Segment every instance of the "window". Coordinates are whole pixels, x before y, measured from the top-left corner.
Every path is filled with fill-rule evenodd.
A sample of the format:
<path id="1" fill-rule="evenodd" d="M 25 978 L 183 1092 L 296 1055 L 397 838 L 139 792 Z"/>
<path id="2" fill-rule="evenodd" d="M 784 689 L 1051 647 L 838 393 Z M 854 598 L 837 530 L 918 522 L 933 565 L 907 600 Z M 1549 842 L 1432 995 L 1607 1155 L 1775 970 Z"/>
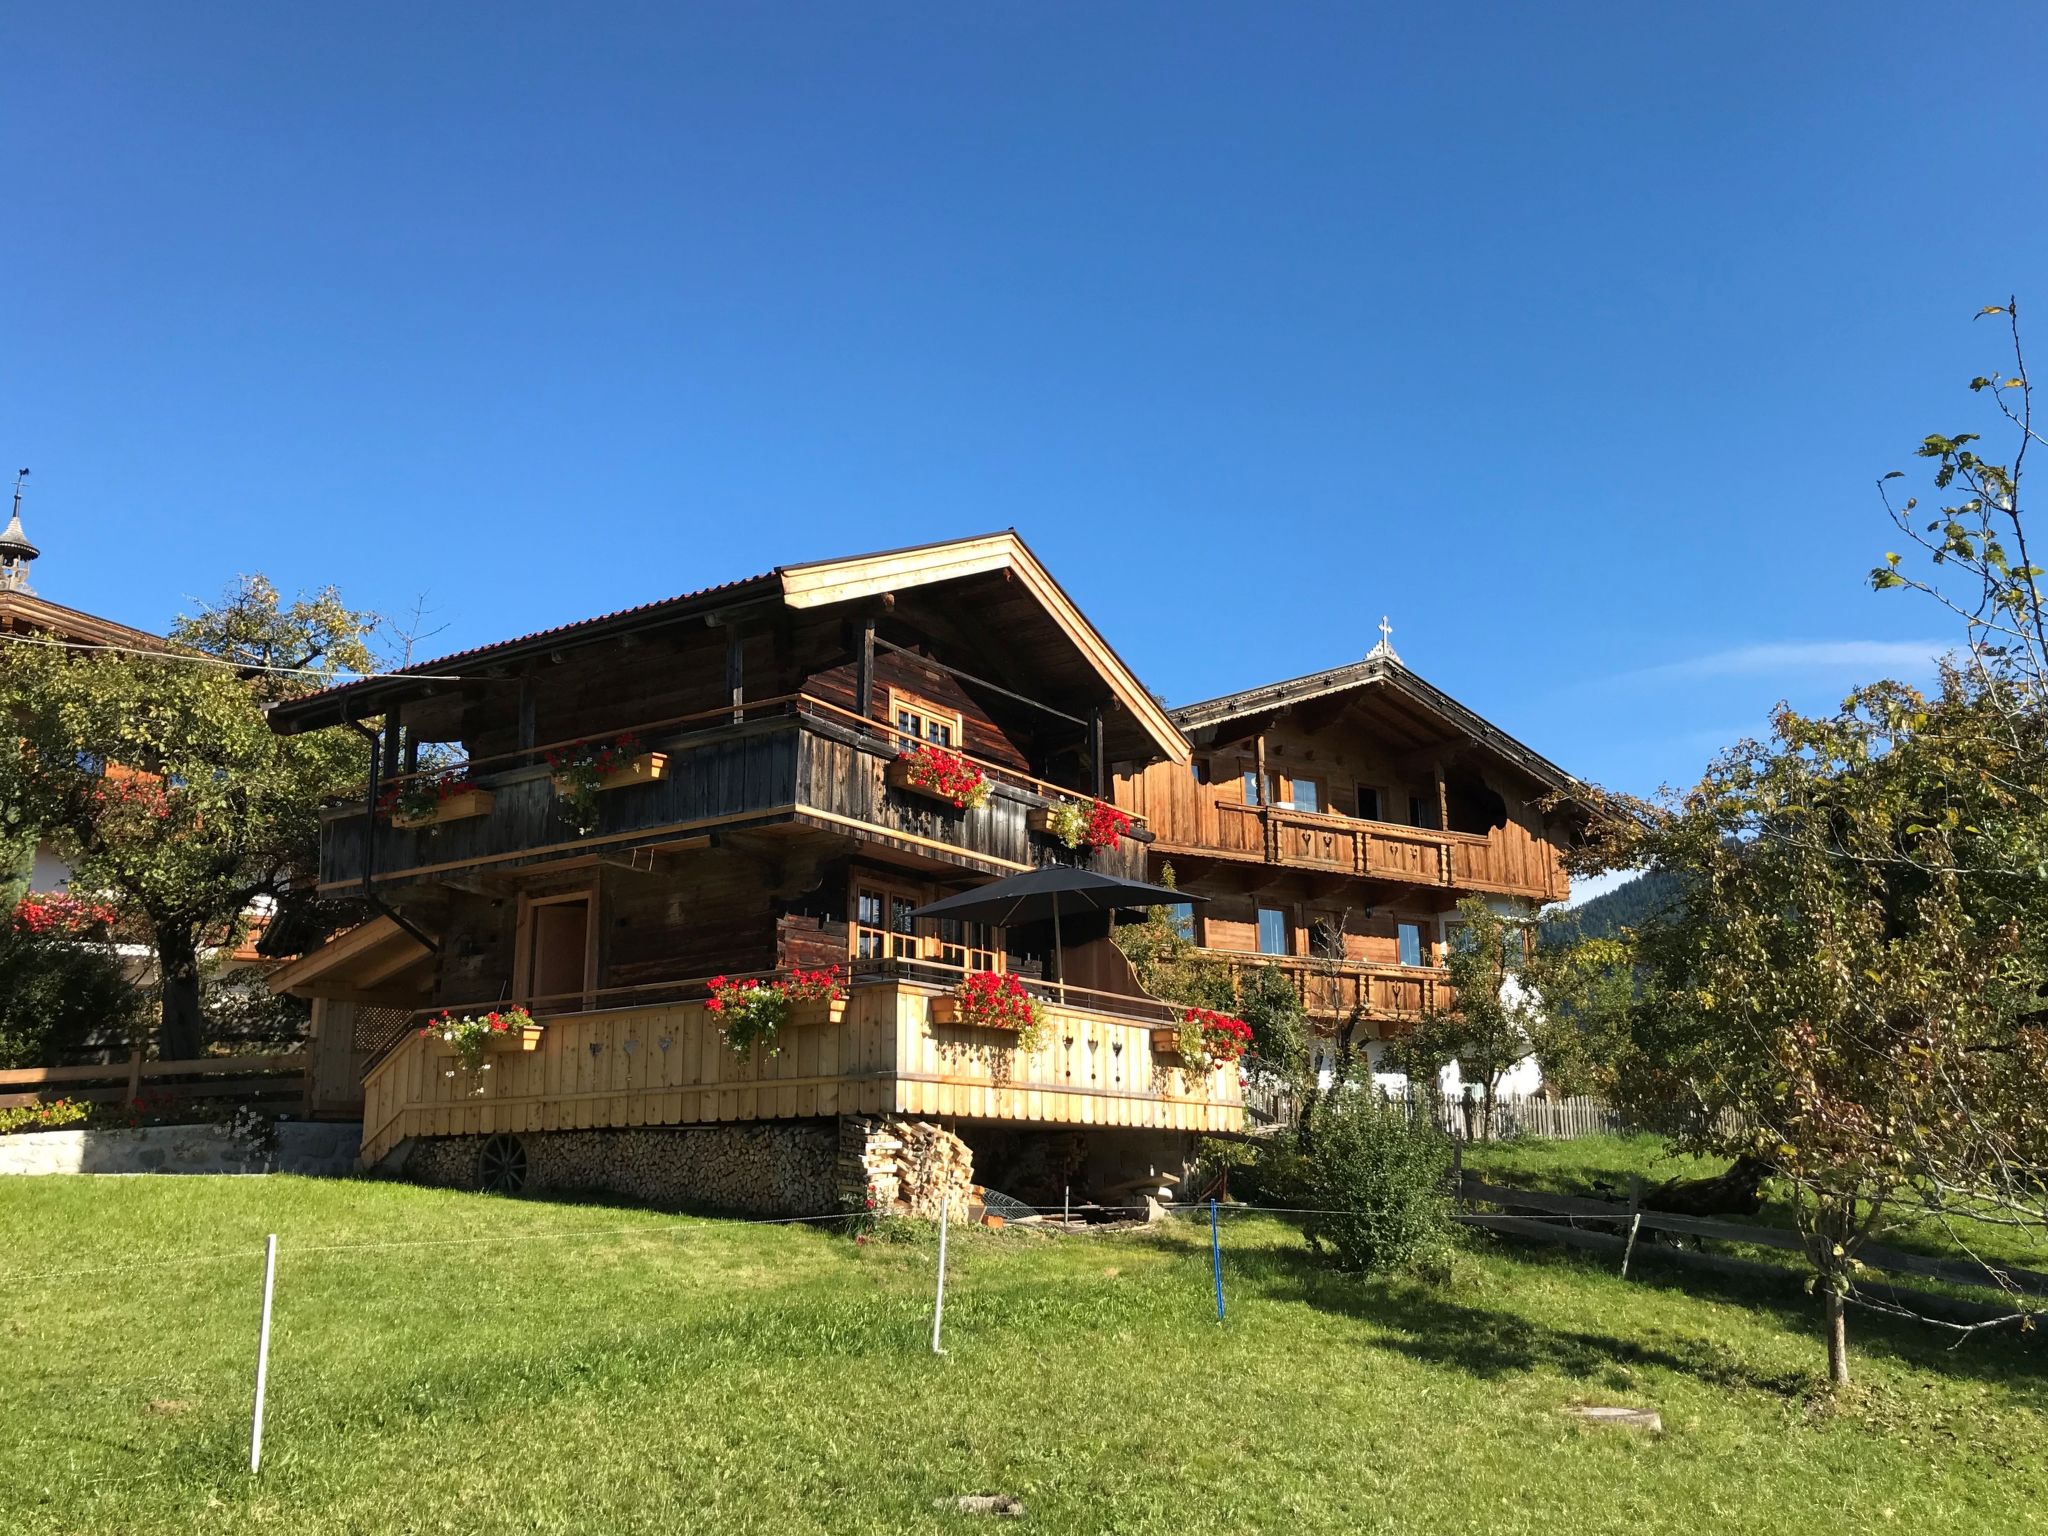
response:
<path id="1" fill-rule="evenodd" d="M 1434 829 L 1436 824 L 1436 808 L 1434 802 L 1419 795 L 1410 795 L 1409 800 L 1409 824 L 1418 828 Z"/>
<path id="2" fill-rule="evenodd" d="M 1422 926 L 1417 922 L 1402 921 L 1397 924 L 1398 956 L 1399 963 L 1404 966 L 1421 966 L 1425 964 Z"/>
<path id="3" fill-rule="evenodd" d="M 1177 933 L 1185 940 L 1193 942 L 1195 938 L 1195 928 L 1194 907 L 1192 903 L 1183 902 L 1170 905 L 1167 910 L 1170 919 Z"/>
<path id="4" fill-rule="evenodd" d="M 1356 813 L 1359 818 L 1378 821 L 1384 819 L 1380 790 L 1375 786 L 1359 785 L 1356 790 Z"/>
<path id="5" fill-rule="evenodd" d="M 856 889 L 852 940 L 854 958 L 862 959 L 916 958 L 919 952 L 919 940 L 908 914 L 921 904 L 919 897 L 910 891 L 863 883 Z"/>
<path id="6" fill-rule="evenodd" d="M 1255 770 L 1245 770 L 1241 775 L 1242 801 L 1245 805 L 1257 805 L 1263 803 L 1260 791 L 1259 776 Z"/>
<path id="7" fill-rule="evenodd" d="M 1289 953 L 1287 916 L 1284 909 L 1262 906 L 1257 909 L 1258 943 L 1258 952 L 1267 955 L 1285 955 Z"/>
<path id="8" fill-rule="evenodd" d="M 959 713 L 939 707 L 915 696 L 890 690 L 890 712 L 899 734 L 899 745 L 905 749 L 920 743 L 931 743 L 953 750 L 959 750 L 963 737 L 962 720 Z"/>
<path id="9" fill-rule="evenodd" d="M 1297 811 L 1315 812 L 1320 809 L 1320 796 L 1317 784 L 1313 780 L 1296 779 L 1289 782 L 1293 806 Z"/>
<path id="10" fill-rule="evenodd" d="M 910 887 L 898 887 L 862 879 L 854 888 L 851 948 L 855 960 L 927 959 L 966 969 L 1003 970 L 1002 928 L 955 919 L 915 922 L 909 914 L 926 901 L 925 893 Z"/>
<path id="11" fill-rule="evenodd" d="M 1310 953 L 1315 957 L 1327 960 L 1342 960 L 1345 956 L 1344 917 L 1340 914 L 1324 914 L 1313 919 L 1310 924 Z"/>

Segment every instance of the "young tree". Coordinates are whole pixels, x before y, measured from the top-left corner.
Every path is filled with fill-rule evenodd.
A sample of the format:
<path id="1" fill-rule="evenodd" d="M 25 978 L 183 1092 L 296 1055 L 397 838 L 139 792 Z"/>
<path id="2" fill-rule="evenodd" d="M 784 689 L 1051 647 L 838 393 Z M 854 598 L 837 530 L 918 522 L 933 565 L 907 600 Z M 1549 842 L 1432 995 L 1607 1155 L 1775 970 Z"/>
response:
<path id="1" fill-rule="evenodd" d="M 1386 1064 L 1407 1075 L 1412 1086 L 1434 1101 L 1441 1070 L 1455 1061 L 1465 1082 L 1480 1088 L 1481 1135 L 1490 1135 L 1500 1082 L 1517 1066 L 1534 1055 L 1542 1022 L 1541 1001 L 1523 978 L 1531 923 L 1496 914 L 1483 898 L 1474 896 L 1458 903 L 1462 925 L 1446 959 L 1447 979 L 1455 1001 L 1427 1011 L 1418 1023 L 1389 1042 Z"/>
<path id="2" fill-rule="evenodd" d="M 198 1055 L 204 1038 L 200 1008 L 201 956 L 207 947 L 233 941 L 254 898 L 278 895 L 315 866 L 320 804 L 361 776 L 361 745 L 338 732 L 279 738 L 264 722 L 263 703 L 320 687 L 338 671 L 368 668 L 372 617 L 346 609 L 330 591 L 287 604 L 258 576 L 173 627 L 174 649 L 151 656 L 13 648 L 0 661 L 0 712 L 14 721 L 20 750 L 0 755 L 0 802 L 22 807 L 29 822 L 53 838 L 72 866 L 74 887 L 105 894 L 156 950 L 160 979 L 159 1053 L 168 1058 Z"/>

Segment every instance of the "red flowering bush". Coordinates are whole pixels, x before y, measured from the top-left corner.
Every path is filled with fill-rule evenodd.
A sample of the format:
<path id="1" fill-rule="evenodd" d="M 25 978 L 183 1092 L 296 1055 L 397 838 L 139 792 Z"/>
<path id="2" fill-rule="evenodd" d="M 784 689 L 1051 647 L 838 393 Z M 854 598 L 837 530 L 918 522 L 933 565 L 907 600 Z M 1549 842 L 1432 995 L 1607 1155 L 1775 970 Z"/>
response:
<path id="1" fill-rule="evenodd" d="M 1189 1067 L 1202 1072 L 1239 1061 L 1253 1041 L 1252 1027 L 1242 1019 L 1201 1008 L 1188 1008 L 1184 1013 L 1178 1029 L 1179 1054 Z"/>
<path id="2" fill-rule="evenodd" d="M 107 903 L 86 901 L 65 893 L 39 893 L 25 896 L 12 914 L 16 931 L 38 937 L 78 937 L 106 928 L 116 920 L 116 910 Z"/>
<path id="3" fill-rule="evenodd" d="M 906 765 L 908 780 L 912 786 L 948 800 L 959 809 L 977 809 L 986 804 L 989 792 L 988 781 L 981 768 L 962 755 L 928 742 L 911 749 L 898 759 Z"/>
<path id="4" fill-rule="evenodd" d="M 728 1048 L 739 1054 L 747 1054 L 757 1042 L 763 1045 L 766 1056 L 779 1054 L 781 1032 L 789 1023 L 794 1003 L 837 1000 L 846 996 L 838 965 L 824 970 L 793 970 L 788 977 L 765 981 L 753 978 L 731 979 L 721 975 L 712 979 L 706 1007 Z"/>
<path id="5" fill-rule="evenodd" d="M 486 1057 L 491 1038 L 534 1026 L 535 1021 L 525 1008 L 514 1007 L 504 1010 L 458 1017 L 445 1010 L 421 1029 L 419 1034 L 436 1038 L 453 1047 L 474 1082 L 473 1094 L 483 1093 L 482 1073 L 492 1069 Z M 446 1075 L 452 1078 L 455 1074 L 451 1068 Z"/>
<path id="6" fill-rule="evenodd" d="M 379 811 L 410 820 L 432 815 L 443 801 L 478 787 L 466 770 L 454 769 L 437 773 L 421 772 L 392 785 L 379 799 Z"/>
<path id="7" fill-rule="evenodd" d="M 1017 1032 L 1019 1049 L 1029 1055 L 1043 1044 L 1045 1031 L 1038 1001 L 1029 994 L 1021 978 L 1013 973 L 982 971 L 967 974 L 955 989 L 960 1023 L 971 1026 Z"/>
<path id="8" fill-rule="evenodd" d="M 598 821 L 598 795 L 605 777 L 626 767 L 645 750 L 638 737 L 628 734 L 604 741 L 586 741 L 548 753 L 546 757 L 560 801 L 563 817 L 579 836 L 596 829 Z"/>

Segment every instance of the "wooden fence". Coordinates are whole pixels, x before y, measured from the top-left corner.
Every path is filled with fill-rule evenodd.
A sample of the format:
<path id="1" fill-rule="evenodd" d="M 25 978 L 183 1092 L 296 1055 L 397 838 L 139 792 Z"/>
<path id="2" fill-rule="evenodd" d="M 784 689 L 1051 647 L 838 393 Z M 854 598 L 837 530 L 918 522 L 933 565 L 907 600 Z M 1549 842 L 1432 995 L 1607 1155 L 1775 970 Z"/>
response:
<path id="1" fill-rule="evenodd" d="M 61 1098 L 106 1105 L 131 1104 L 139 1099 L 152 1106 L 194 1100 L 231 1100 L 281 1110 L 300 1111 L 307 1095 L 307 1058 L 302 1054 L 229 1056 L 167 1061 L 147 1059 L 138 1050 L 125 1061 L 104 1064 L 0 1071 L 0 1108 L 13 1108 Z"/>
<path id="2" fill-rule="evenodd" d="M 1710 1241 L 1805 1255 L 1808 1242 L 1795 1230 L 1659 1211 L 1642 1204 L 1640 1180 L 1626 1204 L 1496 1185 L 1465 1174 L 1459 1184 L 1465 1202 L 1497 1208 L 1495 1212 L 1469 1213 L 1465 1222 L 1512 1235 L 1615 1254 L 1625 1277 L 1631 1257 L 1645 1252 L 1638 1239 L 1643 1232 L 1665 1233 L 1691 1241 L 1692 1248 L 1658 1245 L 1657 1256 L 1686 1267 L 1748 1278 L 1803 1281 L 1808 1270 L 1756 1259 L 1703 1251 L 1698 1245 Z M 1868 1270 L 2000 1293 L 2007 1301 L 1997 1306 L 1914 1290 L 1904 1290 L 1879 1281 L 1859 1282 L 1858 1289 L 1871 1298 L 1927 1315 L 1974 1323 L 2020 1311 L 2025 1297 L 2039 1310 L 2048 1293 L 2048 1274 L 2017 1268 L 1938 1258 L 1868 1243 L 1856 1255 Z"/>

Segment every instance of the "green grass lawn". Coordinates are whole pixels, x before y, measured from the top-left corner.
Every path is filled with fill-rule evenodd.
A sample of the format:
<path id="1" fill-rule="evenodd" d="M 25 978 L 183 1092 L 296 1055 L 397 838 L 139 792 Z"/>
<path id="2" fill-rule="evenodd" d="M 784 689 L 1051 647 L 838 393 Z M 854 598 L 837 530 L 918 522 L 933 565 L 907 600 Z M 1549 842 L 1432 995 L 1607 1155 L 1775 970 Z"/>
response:
<path id="1" fill-rule="evenodd" d="M 963 1234 L 954 1242 L 946 1357 L 928 1353 L 933 1252 L 929 1239 L 859 1245 L 823 1232 L 360 1183 L 268 1178 L 21 1178 L 1 1181 L 0 1515 L 14 1532 L 881 1532 L 970 1530 L 980 1519 L 932 1507 L 957 1493 L 1010 1492 L 1027 1503 L 1026 1527 L 1062 1532 L 1598 1532 L 2015 1530 L 2040 1517 L 2048 1491 L 2048 1354 L 2006 1337 L 1965 1345 L 1881 1325 L 1858 1327 L 1858 1391 L 1837 1405 L 1815 1394 L 1819 1341 L 1799 1298 L 1650 1277 L 1638 1284 L 1554 1251 L 1481 1244 L 1442 1288 L 1337 1278 L 1308 1264 L 1296 1233 L 1268 1217 L 1233 1217 L 1226 1233 L 1229 1324 L 1214 1321 L 1205 1233 L 1190 1225 L 1126 1235 Z M 262 1234 L 282 1239 L 266 1460 L 260 1480 L 245 1475 Z M 1657 1407 L 1668 1427 L 1661 1439 L 1582 1427 L 1559 1410 L 1586 1401 Z"/>
<path id="2" fill-rule="evenodd" d="M 1726 1159 L 1702 1159 L 1670 1153 L 1659 1136 L 1643 1134 L 1624 1136 L 1591 1136 L 1568 1140 L 1523 1139 L 1470 1145 L 1463 1156 L 1467 1171 L 1493 1182 L 1521 1188 L 1625 1201 L 1631 1175 L 1640 1175 L 1647 1185 L 1678 1177 L 1697 1177 L 1720 1172 L 1729 1165 Z M 1892 1212 L 1876 1240 L 1903 1249 L 1946 1258 L 1975 1257 L 2048 1273 L 2048 1230 L 1957 1218 L 1943 1219 L 1903 1209 Z M 1785 1190 L 1773 1180 L 1765 1185 L 1766 1205 L 1756 1217 L 1732 1219 L 1791 1228 L 1796 1223 Z"/>

